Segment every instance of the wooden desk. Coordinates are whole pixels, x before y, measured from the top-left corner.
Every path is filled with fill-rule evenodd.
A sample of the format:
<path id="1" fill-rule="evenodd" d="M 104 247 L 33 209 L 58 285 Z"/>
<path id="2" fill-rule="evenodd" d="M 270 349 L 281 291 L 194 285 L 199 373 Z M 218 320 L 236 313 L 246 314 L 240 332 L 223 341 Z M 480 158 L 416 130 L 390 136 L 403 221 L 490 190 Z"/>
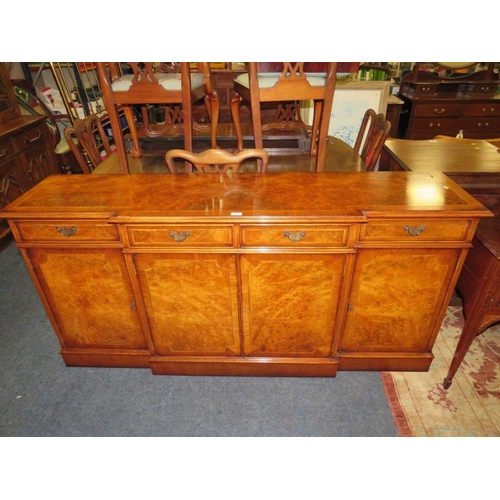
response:
<path id="1" fill-rule="evenodd" d="M 380 165 L 381 170 L 389 170 L 393 171 L 402 170 L 420 172 L 426 172 L 439 171 L 444 173 L 464 188 L 474 187 L 477 189 L 481 187 L 488 188 L 494 186 L 500 186 L 500 155 L 498 148 L 483 140 L 409 140 L 387 139 L 381 156 Z"/>
<path id="2" fill-rule="evenodd" d="M 336 173 L 284 172 L 228 175 L 153 174 L 127 175 L 64 175 L 50 177 L 6 207 L 1 215 L 7 219 L 59 340 L 64 361 L 71 366 L 150 367 L 154 374 L 281 376 L 335 376 L 338 370 L 427 371 L 432 361 L 432 349 L 479 220 L 491 214 L 484 207 L 444 175 L 408 172 L 364 172 Z"/>
<path id="3" fill-rule="evenodd" d="M 325 162 L 325 172 L 362 172 L 366 170 L 363 162 L 360 156 L 354 152 L 353 148 L 338 138 L 330 137 Z M 271 154 L 267 172 L 293 171 L 298 172 L 315 172 L 315 159 L 310 157 L 309 154 L 277 155 Z M 132 158 L 129 154 L 128 162 L 131 173 L 168 173 L 163 154 L 159 155 L 145 155 L 140 158 Z M 113 153 L 101 163 L 92 173 L 97 174 L 110 174 L 121 173 L 117 155 Z M 256 171 L 256 165 L 243 165 L 242 172 L 249 172 Z"/>
<path id="4" fill-rule="evenodd" d="M 450 140 L 386 140 L 384 165 L 390 169 L 423 172 L 441 171 L 461 185 L 480 202 L 494 213 L 495 217 L 480 220 L 473 242 L 473 247 L 469 252 L 456 287 L 463 300 L 465 323 L 451 363 L 449 371 L 443 382 L 444 389 L 449 388 L 456 373 L 475 337 L 500 320 L 500 155 L 498 148 L 485 141 L 461 139 L 456 141 Z"/>

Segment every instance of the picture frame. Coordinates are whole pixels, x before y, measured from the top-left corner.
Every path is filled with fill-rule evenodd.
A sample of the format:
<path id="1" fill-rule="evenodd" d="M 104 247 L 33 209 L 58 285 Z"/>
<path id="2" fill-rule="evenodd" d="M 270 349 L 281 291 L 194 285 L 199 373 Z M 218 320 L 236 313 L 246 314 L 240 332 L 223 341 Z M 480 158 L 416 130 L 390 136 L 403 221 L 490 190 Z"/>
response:
<path id="1" fill-rule="evenodd" d="M 361 124 L 364 114 L 367 109 L 373 109 L 378 113 L 387 113 L 387 107 L 390 90 L 390 81 L 337 81 L 332 108 L 328 134 L 329 136 L 338 138 L 350 145 L 354 146 Z M 302 118 L 305 124 L 311 125 L 313 116 L 312 101 L 308 101 L 302 104 Z"/>

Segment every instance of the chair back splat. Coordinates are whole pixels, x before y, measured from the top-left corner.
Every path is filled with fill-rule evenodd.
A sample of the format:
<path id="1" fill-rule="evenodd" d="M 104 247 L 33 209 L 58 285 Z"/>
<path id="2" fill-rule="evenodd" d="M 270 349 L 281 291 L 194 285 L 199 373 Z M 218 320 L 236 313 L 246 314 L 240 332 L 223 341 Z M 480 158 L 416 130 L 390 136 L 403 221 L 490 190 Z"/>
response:
<path id="1" fill-rule="evenodd" d="M 257 172 L 266 172 L 269 160 L 269 156 L 266 151 L 255 149 L 249 149 L 234 153 L 220 149 L 210 149 L 199 153 L 195 153 L 179 149 L 172 149 L 166 153 L 165 160 L 170 173 L 175 174 L 179 173 L 174 159 L 182 160 L 195 167 L 196 173 L 221 173 L 236 172 L 244 161 L 252 159 L 257 160 Z"/>
<path id="2" fill-rule="evenodd" d="M 84 119 L 76 119 L 72 126 L 67 127 L 64 131 L 65 138 L 81 169 L 84 174 L 90 174 L 94 168 L 102 162 L 104 158 L 112 154 L 112 150 L 99 117 L 95 114 L 89 116 Z"/>
<path id="3" fill-rule="evenodd" d="M 241 151 L 243 147 L 243 140 L 240 113 L 240 105 L 242 101 L 250 102 L 255 147 L 263 150 L 263 131 L 279 127 L 290 126 L 290 120 L 300 127 L 311 128 L 311 142 L 309 152 L 311 156 L 316 156 L 316 171 L 323 171 L 327 144 L 328 131 L 336 83 L 337 63 L 332 62 L 326 63 L 296 62 L 266 63 L 248 62 L 248 72 L 238 76 L 234 81 L 234 93 L 231 103 L 231 112 L 237 140 L 237 151 Z M 314 111 L 312 127 L 307 127 L 300 118 L 300 101 L 314 101 Z M 272 123 L 263 125 L 261 119 L 261 103 L 278 103 L 278 108 Z"/>
<path id="4" fill-rule="evenodd" d="M 183 136 L 185 150 L 193 151 L 193 132 L 194 128 L 205 129 L 210 128 L 211 147 L 216 149 L 217 129 L 219 114 L 219 102 L 218 95 L 213 86 L 211 70 L 209 63 L 197 63 L 196 70 L 191 71 L 190 62 L 173 63 L 169 65 L 162 63 L 158 64 L 149 62 L 109 63 L 99 62 L 97 67 L 103 95 L 115 139 L 122 172 L 128 174 L 128 166 L 121 121 L 118 113 L 123 109 L 133 144 L 131 152 L 132 157 L 140 157 L 142 153 L 140 148 L 137 126 L 134 114 L 134 106 L 140 107 L 142 124 L 141 130 L 147 137 Z M 204 99 L 210 123 L 209 125 L 197 125 L 192 114 L 192 103 Z M 162 124 L 149 124 L 147 105 L 165 105 L 165 118 Z"/>
<path id="5" fill-rule="evenodd" d="M 391 124 L 385 117 L 383 113 L 378 114 L 372 109 L 368 109 L 364 115 L 358 135 L 353 149 L 361 156 L 365 164 L 367 171 L 372 171 L 376 169 L 384 144 L 390 133 L 391 128 Z"/>

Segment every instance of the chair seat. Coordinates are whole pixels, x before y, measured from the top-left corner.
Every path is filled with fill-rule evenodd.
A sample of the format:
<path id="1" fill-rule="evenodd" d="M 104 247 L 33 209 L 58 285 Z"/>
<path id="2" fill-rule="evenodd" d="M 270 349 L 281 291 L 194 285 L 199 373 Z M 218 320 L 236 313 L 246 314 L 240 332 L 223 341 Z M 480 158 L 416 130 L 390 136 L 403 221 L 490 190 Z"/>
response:
<path id="1" fill-rule="evenodd" d="M 168 73 L 164 74 L 156 74 L 155 77 L 160 85 L 168 91 L 181 91 L 181 77 L 180 73 Z M 111 86 L 113 91 L 121 92 L 124 91 L 128 91 L 132 85 L 132 81 L 135 75 L 130 74 L 126 74 L 113 82 Z M 204 83 L 203 75 L 195 73 L 191 75 L 191 88 L 196 89 L 200 87 L 203 87 Z"/>
<path id="2" fill-rule="evenodd" d="M 276 73 L 268 73 L 258 74 L 258 80 L 259 88 L 271 88 L 275 86 L 279 79 L 282 73 L 278 72 Z M 312 73 L 306 72 L 305 74 L 310 85 L 324 87 L 326 80 L 326 73 Z M 247 72 L 238 76 L 234 81 L 240 84 L 249 89 L 249 76 Z"/>

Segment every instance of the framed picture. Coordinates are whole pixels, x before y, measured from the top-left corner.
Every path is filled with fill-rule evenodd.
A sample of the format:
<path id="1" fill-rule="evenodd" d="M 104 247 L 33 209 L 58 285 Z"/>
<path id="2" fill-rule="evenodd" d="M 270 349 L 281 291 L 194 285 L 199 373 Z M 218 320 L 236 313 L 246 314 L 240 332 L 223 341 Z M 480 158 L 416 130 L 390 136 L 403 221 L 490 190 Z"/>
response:
<path id="1" fill-rule="evenodd" d="M 333 103 L 329 128 L 329 136 L 338 138 L 350 145 L 354 146 L 361 124 L 363 116 L 367 109 L 373 108 L 377 113 L 387 113 L 387 105 L 390 89 L 390 81 L 339 81 L 336 86 Z M 305 123 L 311 125 L 313 112 L 312 106 L 312 102 L 306 102 L 302 104 L 302 118 Z"/>

